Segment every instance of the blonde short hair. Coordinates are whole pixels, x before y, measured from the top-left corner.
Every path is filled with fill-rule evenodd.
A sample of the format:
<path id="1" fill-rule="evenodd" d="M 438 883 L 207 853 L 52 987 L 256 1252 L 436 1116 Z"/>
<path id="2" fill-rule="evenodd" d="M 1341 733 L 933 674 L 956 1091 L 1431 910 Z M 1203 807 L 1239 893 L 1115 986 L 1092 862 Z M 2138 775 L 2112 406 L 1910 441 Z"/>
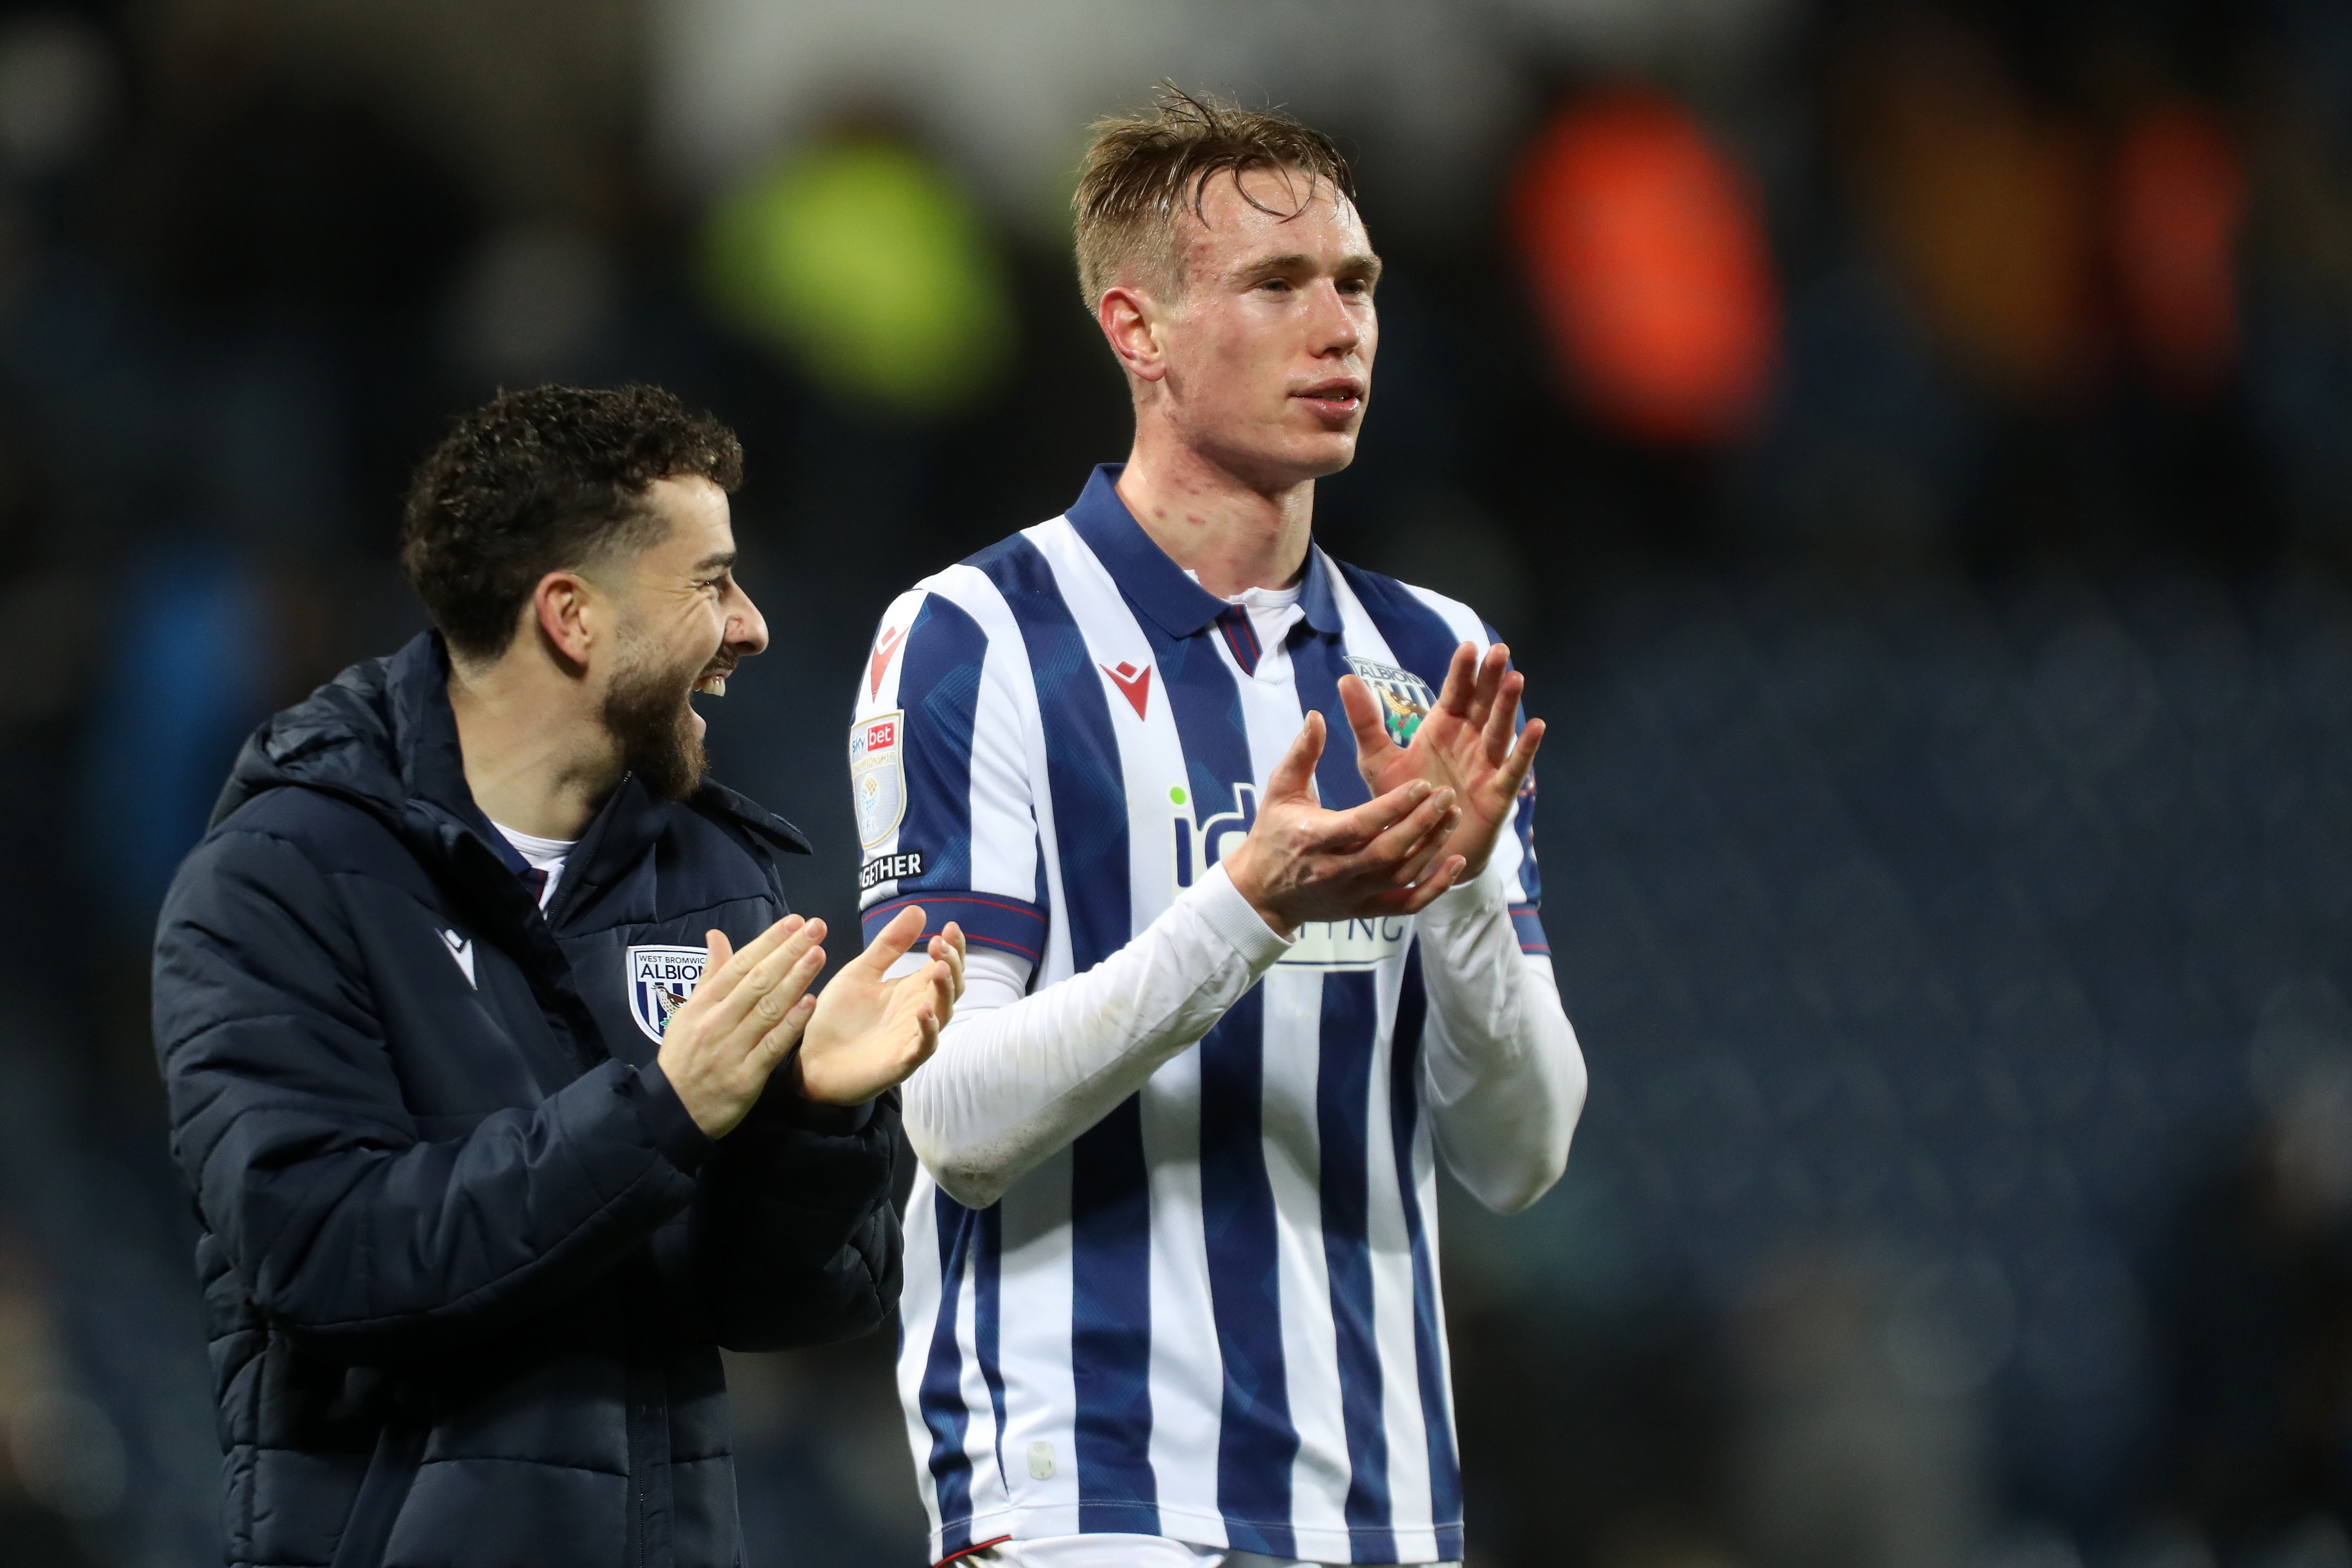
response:
<path id="1" fill-rule="evenodd" d="M 1276 110 L 1251 110 L 1213 96 L 1192 94 L 1164 81 L 1150 109 L 1097 121 L 1075 195 L 1076 266 L 1084 306 L 1094 311 L 1106 290 L 1128 277 L 1173 295 L 1181 287 L 1173 219 L 1186 204 L 1199 216 L 1206 183 L 1217 174 L 1271 168 L 1307 175 L 1308 184 L 1293 211 L 1303 210 L 1318 182 L 1351 205 L 1356 195 L 1349 164 L 1330 138 Z M 1244 192 L 1244 198 L 1267 212 L 1278 212 Z"/>

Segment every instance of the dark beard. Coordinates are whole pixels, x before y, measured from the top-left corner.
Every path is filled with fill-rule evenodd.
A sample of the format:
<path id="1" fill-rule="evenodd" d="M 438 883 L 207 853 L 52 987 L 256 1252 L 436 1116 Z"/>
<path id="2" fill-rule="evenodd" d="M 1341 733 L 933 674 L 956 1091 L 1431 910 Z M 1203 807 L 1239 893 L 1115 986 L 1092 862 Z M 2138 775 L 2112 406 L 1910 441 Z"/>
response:
<path id="1" fill-rule="evenodd" d="M 693 724 L 688 691 L 701 664 L 689 670 L 667 669 L 633 660 L 616 672 L 603 706 L 602 721 L 621 744 L 624 767 L 637 777 L 652 798 L 664 802 L 681 801 L 699 785 L 706 768 L 706 749 Z"/>

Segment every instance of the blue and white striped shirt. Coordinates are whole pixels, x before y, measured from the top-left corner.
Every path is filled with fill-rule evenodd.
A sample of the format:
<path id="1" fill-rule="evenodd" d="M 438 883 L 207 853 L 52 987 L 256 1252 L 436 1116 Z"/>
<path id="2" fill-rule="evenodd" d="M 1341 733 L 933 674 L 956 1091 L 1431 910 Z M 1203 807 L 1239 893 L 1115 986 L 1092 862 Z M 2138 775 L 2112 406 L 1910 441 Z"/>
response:
<path id="1" fill-rule="evenodd" d="M 1313 926 L 1191 1047 L 986 1208 L 965 1207 L 924 1173 L 909 1203 L 900 1377 L 938 1559 L 997 1537 L 1132 1531 L 1316 1562 L 1423 1563 L 1461 1556 L 1461 1505 L 1435 1258 L 1434 1154 L 1422 1050 L 1428 1007 L 1412 918 Z M 1280 647 L 1262 647 L 1247 614 L 1200 588 L 1131 520 L 1105 468 L 1070 510 L 928 579 L 889 606 L 861 682 L 850 744 L 868 935 L 909 901 L 1033 966 L 1033 991 L 1087 972 L 1141 933 L 1249 827 L 1264 780 L 1314 707 L 1330 726 L 1317 787 L 1335 809 L 1368 799 L 1336 684 L 1352 668 L 1381 692 L 1394 735 L 1408 735 L 1458 644 L 1493 636 L 1465 606 L 1310 552 L 1297 624 Z M 1542 953 L 1529 784 L 1493 858 L 1523 951 Z"/>

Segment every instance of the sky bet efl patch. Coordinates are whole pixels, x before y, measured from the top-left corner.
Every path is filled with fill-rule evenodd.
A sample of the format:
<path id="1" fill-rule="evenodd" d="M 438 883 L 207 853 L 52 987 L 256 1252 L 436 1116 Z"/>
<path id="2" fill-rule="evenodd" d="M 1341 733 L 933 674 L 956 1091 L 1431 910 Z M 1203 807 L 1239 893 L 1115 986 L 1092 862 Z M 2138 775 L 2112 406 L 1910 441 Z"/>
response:
<path id="1" fill-rule="evenodd" d="M 668 1022 L 689 998 L 707 964 L 709 949 L 698 946 L 642 945 L 626 948 L 624 960 L 632 1015 L 640 1030 L 657 1044 L 663 1039 Z"/>
<path id="2" fill-rule="evenodd" d="M 887 840 L 898 826 L 905 812 L 903 710 L 895 710 L 856 721 L 849 736 L 849 762 L 854 801 L 862 844 L 870 851 Z"/>

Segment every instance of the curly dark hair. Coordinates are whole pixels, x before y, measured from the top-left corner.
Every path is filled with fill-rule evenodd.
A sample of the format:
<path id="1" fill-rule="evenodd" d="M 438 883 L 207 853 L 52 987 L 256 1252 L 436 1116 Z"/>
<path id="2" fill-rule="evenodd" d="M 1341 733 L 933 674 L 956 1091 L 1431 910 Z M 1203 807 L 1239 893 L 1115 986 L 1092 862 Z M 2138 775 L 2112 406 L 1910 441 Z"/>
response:
<path id="1" fill-rule="evenodd" d="M 1156 101 L 1147 110 L 1097 120 L 1074 195 L 1076 259 L 1083 302 L 1090 312 L 1122 273 L 1132 270 L 1158 288 L 1181 289 L 1172 230 L 1175 215 L 1188 205 L 1199 216 L 1206 184 L 1215 174 L 1269 168 L 1306 176 L 1306 188 L 1291 187 L 1301 212 L 1320 183 L 1351 206 L 1357 195 L 1348 162 L 1329 137 L 1276 110 L 1250 110 L 1213 95 L 1189 93 L 1170 80 L 1161 82 Z M 1243 197 L 1265 212 L 1277 212 L 1244 190 Z"/>
<path id="2" fill-rule="evenodd" d="M 496 658 L 510 643 L 520 611 L 548 571 L 584 567 L 618 551 L 644 548 L 660 539 L 667 525 L 645 502 L 646 489 L 656 479 L 700 475 L 731 492 L 741 483 L 741 448 L 736 434 L 709 416 L 689 412 L 674 395 L 656 387 L 632 384 L 608 390 L 549 385 L 502 394 L 462 418 L 417 468 L 406 501 L 402 531 L 401 567 L 455 653 L 474 661 Z"/>

